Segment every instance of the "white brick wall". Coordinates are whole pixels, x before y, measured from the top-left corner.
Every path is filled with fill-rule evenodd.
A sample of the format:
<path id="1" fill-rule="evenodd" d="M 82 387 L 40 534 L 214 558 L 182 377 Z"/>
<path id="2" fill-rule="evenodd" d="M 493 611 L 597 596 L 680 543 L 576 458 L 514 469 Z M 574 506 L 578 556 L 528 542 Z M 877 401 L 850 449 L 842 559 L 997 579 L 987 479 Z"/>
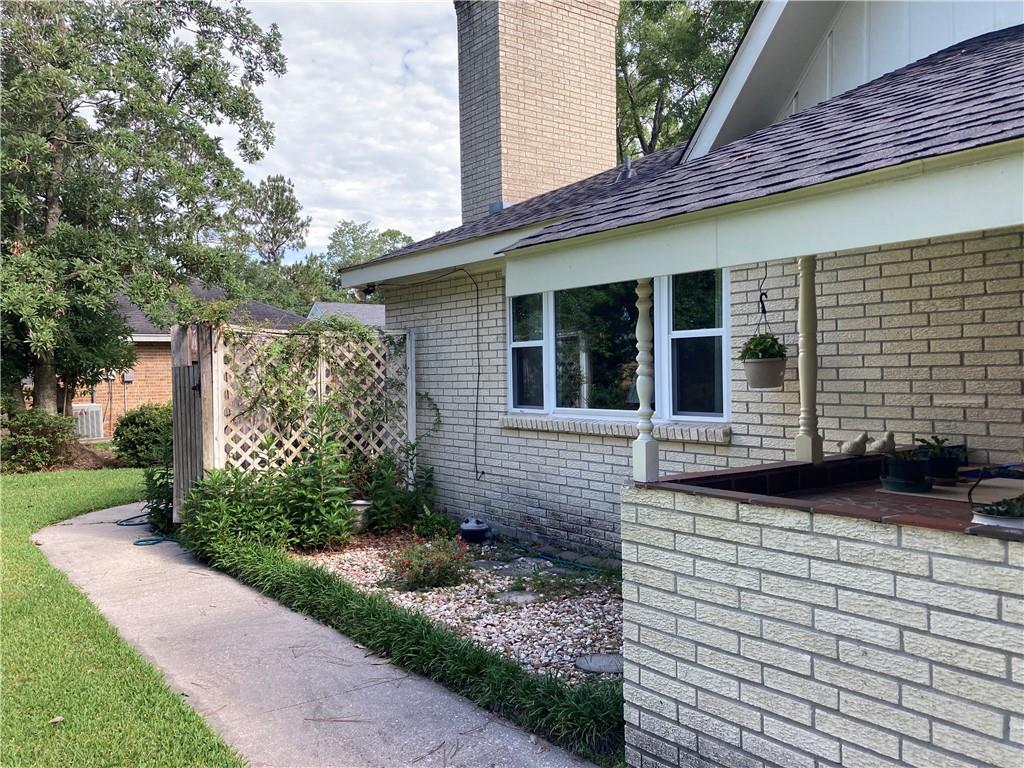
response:
<path id="1" fill-rule="evenodd" d="M 1024 688 L 1012 675 L 1024 655 L 1024 619 L 1014 610 L 1024 592 L 1024 543 L 751 505 L 680 493 L 624 488 L 622 522 L 625 624 L 627 759 L 631 766 L 864 766 L 959 766 L 1017 768 L 1024 763 L 1024 738 L 1018 717 L 1024 709 Z"/>
<path id="2" fill-rule="evenodd" d="M 1022 382 L 1022 228 L 822 256 L 819 268 L 820 425 L 828 448 L 865 430 L 877 435 L 886 426 L 903 442 L 936 433 L 969 443 L 976 459 L 1012 460 L 1022 444 L 1024 405 Z M 423 459 L 435 467 L 440 499 L 452 512 L 479 514 L 525 537 L 544 536 L 575 549 L 618 550 L 618 488 L 630 480 L 632 424 L 620 429 L 573 420 L 558 432 L 551 421 L 506 416 L 504 281 L 501 272 L 479 274 L 481 379 L 476 461 L 474 465 L 474 400 L 476 396 L 476 295 L 473 283 L 463 272 L 413 287 L 383 286 L 390 327 L 415 330 L 418 339 L 417 388 L 430 395 L 441 409 L 441 432 L 423 439 Z M 748 391 L 740 363 L 733 363 L 732 424 L 662 431 L 661 463 L 665 472 L 706 470 L 790 459 L 797 426 L 798 400 L 795 356 L 782 391 Z M 767 282 L 772 325 L 795 350 L 796 264 L 769 263 Z M 756 323 L 757 287 L 765 267 L 757 265 L 732 270 L 733 351 L 739 348 Z M 865 565 L 892 552 L 858 549 L 851 554 L 850 565 Z M 788 588 L 785 569 L 772 582 L 782 592 L 800 589 L 801 581 Z M 877 531 L 878 545 L 895 545 L 893 530 Z M 430 429 L 432 414 L 421 406 L 420 433 Z M 751 508 L 743 513 L 753 523 L 763 522 Z M 848 520 L 833 518 L 839 537 Z M 788 549 L 792 554 L 811 556 L 816 552 Z M 964 574 L 965 580 L 999 577 Z"/>

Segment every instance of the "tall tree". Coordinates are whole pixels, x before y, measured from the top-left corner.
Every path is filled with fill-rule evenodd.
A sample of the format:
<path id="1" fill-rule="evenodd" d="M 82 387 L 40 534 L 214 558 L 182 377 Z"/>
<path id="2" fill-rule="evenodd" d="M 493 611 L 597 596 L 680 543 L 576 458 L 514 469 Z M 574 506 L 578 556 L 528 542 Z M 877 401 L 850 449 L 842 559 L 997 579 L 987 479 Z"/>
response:
<path id="1" fill-rule="evenodd" d="M 237 223 L 241 245 L 252 250 L 261 262 L 280 267 L 286 249 L 300 249 L 305 247 L 305 240 L 311 221 L 310 217 L 301 217 L 302 208 L 295 194 L 292 180 L 281 175 L 271 175 L 254 185 L 247 183 L 239 204 L 234 213 L 234 218 Z"/>
<path id="2" fill-rule="evenodd" d="M 261 29 L 237 0 L 182 0 L 154 3 L 127 3 L 114 0 L 52 0 L 46 3 L 17 0 L 4 4 L 2 88 L 0 100 L 0 223 L 3 227 L 0 310 L 6 335 L 20 342 L 35 381 L 35 405 L 51 412 L 57 409 L 57 351 L 72 342 L 75 319 L 112 308 L 114 296 L 122 290 L 157 321 L 170 321 L 168 306 L 194 307 L 185 277 L 192 274 L 225 283 L 239 264 L 221 245 L 225 213 L 244 186 L 241 174 L 209 127 L 227 124 L 235 129 L 238 153 L 245 162 L 256 162 L 273 141 L 272 124 L 265 119 L 255 89 L 269 76 L 286 71 L 277 28 Z"/>
<path id="3" fill-rule="evenodd" d="M 752 15 L 755 4 L 746 0 L 668 0 L 664 2 L 649 2 L 645 0 L 625 0 L 621 3 L 617 47 L 617 136 L 619 157 L 645 155 L 688 139 L 694 130 Z"/>
<path id="4" fill-rule="evenodd" d="M 351 220 L 342 220 L 335 227 L 330 236 L 327 252 L 327 257 L 337 269 L 361 263 L 386 254 L 413 242 L 410 236 L 396 229 L 391 228 L 381 231 L 374 229 L 369 222 L 358 223 Z"/>
<path id="5" fill-rule="evenodd" d="M 246 295 L 250 297 L 305 316 L 316 301 L 349 301 L 348 293 L 334 286 L 335 273 L 323 254 L 310 254 L 305 258 L 278 267 L 259 262 L 250 262 L 244 273 Z"/>

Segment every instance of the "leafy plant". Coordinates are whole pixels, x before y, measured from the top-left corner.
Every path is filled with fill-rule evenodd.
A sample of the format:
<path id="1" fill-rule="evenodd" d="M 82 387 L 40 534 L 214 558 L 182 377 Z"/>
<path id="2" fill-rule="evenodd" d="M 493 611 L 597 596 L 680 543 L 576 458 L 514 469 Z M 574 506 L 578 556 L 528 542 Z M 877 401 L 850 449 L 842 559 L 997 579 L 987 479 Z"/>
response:
<path id="1" fill-rule="evenodd" d="M 288 519 L 277 506 L 271 503 L 273 476 L 269 474 L 248 473 L 236 468 L 207 472 L 193 487 L 185 501 L 178 539 L 201 560 L 212 562 L 218 554 L 239 543 L 248 543 L 285 549 L 291 537 L 291 527 Z"/>
<path id="2" fill-rule="evenodd" d="M 0 442 L 3 469 L 7 472 L 32 472 L 59 466 L 69 460 L 75 440 L 74 422 L 71 418 L 49 414 L 37 409 L 14 411 L 7 423 L 8 434 Z"/>
<path id="3" fill-rule="evenodd" d="M 367 512 L 368 528 L 375 532 L 385 532 L 411 527 L 424 507 L 432 508 L 435 494 L 433 476 L 433 468 L 420 465 L 417 460 L 415 444 L 409 444 L 399 453 L 389 449 L 383 451 L 375 458 L 369 459 L 362 454 L 352 456 L 352 464 L 363 468 L 355 470 L 358 476 L 353 486 L 362 497 L 372 501 L 373 505 Z"/>
<path id="4" fill-rule="evenodd" d="M 112 438 L 115 449 L 124 465 L 134 467 L 164 466 L 171 464 L 173 444 L 172 410 L 170 404 L 160 405 L 146 404 L 126 412 L 117 422 Z"/>
<path id="5" fill-rule="evenodd" d="M 1019 496 L 987 504 L 977 509 L 978 513 L 995 517 L 1014 518 L 1020 518 L 1024 517 L 1024 494 Z"/>
<path id="6" fill-rule="evenodd" d="M 925 457 L 920 456 L 915 449 L 905 449 L 897 451 L 895 449 L 886 455 L 889 461 L 904 462 L 912 462 L 916 463 L 925 461 Z"/>
<path id="7" fill-rule="evenodd" d="M 787 348 L 774 333 L 764 333 L 753 336 L 745 342 L 739 353 L 738 357 L 739 361 L 762 359 L 786 358 Z"/>
<path id="8" fill-rule="evenodd" d="M 949 439 L 933 435 L 929 438 L 917 438 L 916 442 L 920 444 L 921 448 L 920 450 L 926 453 L 928 457 L 935 458 L 953 458 L 964 459 L 964 451 L 961 447 L 948 446 Z"/>
<path id="9" fill-rule="evenodd" d="M 301 549 L 314 549 L 337 545 L 349 538 L 355 525 L 355 512 L 351 506 L 348 484 L 348 463 L 344 455 L 344 445 L 337 438 L 338 420 L 332 408 L 324 403 L 314 407 L 307 432 L 308 446 L 304 455 L 276 472 L 271 470 L 269 482 L 272 488 L 273 501 L 288 518 L 290 527 L 290 543 Z"/>
<path id="10" fill-rule="evenodd" d="M 145 496 L 145 508 L 149 525 L 152 531 L 163 534 L 169 534 L 173 526 L 172 520 L 173 502 L 173 468 L 166 466 L 148 467 L 144 470 Z"/>
<path id="11" fill-rule="evenodd" d="M 428 505 L 424 505 L 421 515 L 415 521 L 413 531 L 416 536 L 424 539 L 453 538 L 459 534 L 459 524 L 445 512 L 431 509 Z"/>
<path id="12" fill-rule="evenodd" d="M 399 589 L 414 590 L 453 586 L 463 582 L 469 569 L 470 554 L 467 545 L 462 541 L 451 538 L 440 538 L 429 541 L 419 538 L 399 548 L 387 559 L 386 564 L 392 573 L 395 584 Z"/>

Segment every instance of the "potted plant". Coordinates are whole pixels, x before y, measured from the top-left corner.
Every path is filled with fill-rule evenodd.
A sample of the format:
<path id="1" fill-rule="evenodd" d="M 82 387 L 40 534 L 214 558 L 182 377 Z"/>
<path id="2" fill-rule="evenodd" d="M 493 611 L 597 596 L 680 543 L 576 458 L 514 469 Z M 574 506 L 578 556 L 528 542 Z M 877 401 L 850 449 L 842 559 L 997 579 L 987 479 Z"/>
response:
<path id="1" fill-rule="evenodd" d="M 962 447 L 948 445 L 948 439 L 933 435 L 929 438 L 919 438 L 915 441 L 921 445 L 918 452 L 927 458 L 927 474 L 937 485 L 955 485 L 958 479 L 958 469 L 965 458 L 965 452 Z"/>
<path id="2" fill-rule="evenodd" d="M 1024 494 L 1019 496 L 987 504 L 974 508 L 972 522 L 977 524 L 992 525 L 1016 529 L 1024 530 Z"/>
<path id="3" fill-rule="evenodd" d="M 912 449 L 890 453 L 887 457 L 887 464 L 888 474 L 881 478 L 883 486 L 888 490 L 918 493 L 929 490 L 932 484 L 927 478 L 928 464 L 927 459 L 919 455 Z"/>
<path id="4" fill-rule="evenodd" d="M 749 389 L 771 389 L 783 387 L 786 358 L 786 347 L 774 333 L 761 333 L 753 336 L 745 342 L 739 353 L 738 359 L 743 362 Z"/>

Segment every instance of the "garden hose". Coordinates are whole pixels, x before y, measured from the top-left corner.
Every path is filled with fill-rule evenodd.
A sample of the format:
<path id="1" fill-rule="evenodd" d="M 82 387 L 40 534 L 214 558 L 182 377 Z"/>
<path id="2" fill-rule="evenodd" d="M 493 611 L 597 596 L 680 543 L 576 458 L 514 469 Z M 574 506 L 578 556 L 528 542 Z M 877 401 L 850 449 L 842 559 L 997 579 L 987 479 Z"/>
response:
<path id="1" fill-rule="evenodd" d="M 169 541 L 176 542 L 179 540 L 171 536 L 160 534 L 159 535 L 148 537 L 140 537 L 133 542 L 133 546 L 149 546 Z M 115 521 L 116 526 L 125 527 L 148 525 L 148 513 L 144 513 L 139 514 Z"/>

